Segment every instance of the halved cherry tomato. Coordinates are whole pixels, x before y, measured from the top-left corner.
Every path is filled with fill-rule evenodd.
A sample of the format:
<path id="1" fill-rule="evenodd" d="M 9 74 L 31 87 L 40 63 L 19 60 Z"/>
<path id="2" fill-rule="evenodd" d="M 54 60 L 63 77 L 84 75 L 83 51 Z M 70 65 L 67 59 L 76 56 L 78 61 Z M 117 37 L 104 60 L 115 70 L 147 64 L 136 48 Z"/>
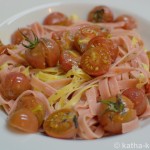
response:
<path id="1" fill-rule="evenodd" d="M 32 95 L 28 95 L 24 96 L 19 100 L 17 104 L 16 111 L 20 109 L 25 108 L 29 110 L 37 117 L 39 126 L 39 128 L 42 124 L 45 116 L 46 110 L 45 112 L 45 108 L 43 104 L 40 100 L 36 98 Z"/>
<path id="2" fill-rule="evenodd" d="M 108 49 L 102 45 L 101 46 L 93 47 L 92 47 L 85 52 L 81 57 L 81 67 L 84 71 L 90 75 L 95 76 L 99 76 L 104 74 L 109 70 L 111 63 L 111 56 L 109 50 L 110 49 Z"/>
<path id="3" fill-rule="evenodd" d="M 43 24 L 46 25 L 62 25 L 67 26 L 71 24 L 71 22 L 68 17 L 64 14 L 59 12 L 55 12 L 51 13 L 47 16 L 46 17 L 44 20 Z"/>
<path id="4" fill-rule="evenodd" d="M 21 131 L 29 133 L 34 133 L 38 131 L 38 121 L 36 117 L 30 110 L 24 108 L 19 110 L 11 114 L 8 120 L 8 123 L 10 126 L 20 130 Z"/>
<path id="5" fill-rule="evenodd" d="M 99 46 L 103 47 L 107 47 L 110 53 L 112 61 L 112 63 L 115 61 L 119 53 L 118 45 L 113 42 L 113 41 L 108 38 L 101 36 L 96 36 L 96 37 L 90 40 L 87 46 L 87 50 L 88 49 L 91 47 L 95 47 Z"/>
<path id="6" fill-rule="evenodd" d="M 115 21 L 117 22 L 124 21 L 125 23 L 124 27 L 122 28 L 126 29 L 130 29 L 129 30 L 133 29 L 137 27 L 137 23 L 135 19 L 131 16 L 127 15 L 122 15 L 118 17 L 117 17 Z"/>
<path id="7" fill-rule="evenodd" d="M 74 36 L 71 32 L 67 31 L 62 31 L 54 33 L 52 37 L 60 47 L 62 51 L 63 50 L 70 50 L 74 49 L 75 45 L 74 47 Z"/>
<path id="8" fill-rule="evenodd" d="M 118 134 L 122 132 L 122 123 L 128 122 L 136 118 L 136 110 L 132 109 L 134 108 L 134 104 L 126 97 L 124 96 L 119 95 L 121 96 L 112 97 L 107 100 L 105 100 L 101 101 L 100 112 L 100 117 L 99 115 L 100 123 L 103 127 L 105 131 L 110 132 L 108 133 Z"/>
<path id="9" fill-rule="evenodd" d="M 79 66 L 80 64 L 81 57 L 79 53 L 77 51 L 71 50 L 64 50 L 63 52 L 62 50 L 60 57 L 59 62 L 62 69 L 67 72 L 68 71 L 73 67 L 71 66 Z"/>
<path id="10" fill-rule="evenodd" d="M 105 6 L 97 6 L 95 7 L 89 12 L 88 17 L 88 21 L 97 23 L 100 22 L 113 22 L 114 19 L 113 14 L 109 7 Z"/>
<path id="11" fill-rule="evenodd" d="M 92 25 L 94 26 L 86 26 L 79 29 L 75 35 L 74 40 L 75 46 L 78 51 L 82 53 L 84 53 L 86 51 L 86 47 L 89 41 L 96 36 L 103 34 L 100 28 L 101 27 L 99 27 L 95 25 L 96 26 Z"/>
<path id="12" fill-rule="evenodd" d="M 77 120 L 77 114 L 74 110 L 70 109 L 63 109 L 59 110 L 51 114 L 45 121 L 43 126 L 44 130 L 45 131 L 47 135 L 57 138 L 62 138 L 66 139 L 75 137 L 77 132 L 78 125 Z"/>
<path id="13" fill-rule="evenodd" d="M 52 67 L 56 66 L 60 55 L 60 50 L 58 45 L 54 40 L 50 39 L 44 39 L 42 38 L 38 40 L 33 47 L 34 48 L 31 48 L 27 46 L 28 48 L 25 53 L 26 59 L 31 66 L 33 67 L 42 69 L 48 66 L 48 67 Z M 31 46 L 30 44 L 29 46 Z"/>
<path id="14" fill-rule="evenodd" d="M 12 34 L 11 39 L 11 43 L 14 44 L 20 44 L 24 39 L 23 35 L 20 33 L 22 33 L 28 37 L 30 38 L 30 37 L 32 33 L 30 29 L 26 28 L 19 28 L 21 29 L 17 30 Z"/>
<path id="15" fill-rule="evenodd" d="M 129 98 L 134 104 L 134 109 L 136 109 L 137 115 L 142 115 L 145 111 L 147 107 L 148 103 L 147 105 L 147 99 L 144 92 L 140 89 L 136 88 L 130 88 L 126 90 L 122 93 L 122 94 Z"/>
<path id="16" fill-rule="evenodd" d="M 13 99 L 15 100 L 21 93 L 27 90 L 31 89 L 30 81 L 23 73 L 17 72 L 11 72 L 7 74 L 5 78 L 2 82 L 1 88 L 1 92 L 5 99 L 6 98 L 8 100 Z"/>

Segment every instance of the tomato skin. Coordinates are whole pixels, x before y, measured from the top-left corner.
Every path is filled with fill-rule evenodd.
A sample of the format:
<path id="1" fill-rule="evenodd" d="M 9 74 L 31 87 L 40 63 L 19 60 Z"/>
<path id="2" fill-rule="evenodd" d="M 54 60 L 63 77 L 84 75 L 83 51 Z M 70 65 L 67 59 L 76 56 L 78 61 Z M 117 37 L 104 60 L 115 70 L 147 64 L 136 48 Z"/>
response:
<path id="1" fill-rule="evenodd" d="M 100 124 L 103 126 L 104 130 L 110 133 L 115 134 L 120 134 L 122 131 L 122 123 L 128 122 L 131 121 L 136 118 L 136 111 L 133 109 L 134 105 L 127 97 L 123 96 L 122 95 L 122 99 L 124 106 L 125 104 L 125 112 L 117 112 L 109 110 L 108 111 L 109 106 L 103 103 L 101 103 L 100 110 L 100 117 L 99 115 Z M 115 102 L 115 103 L 117 102 L 116 97 L 112 97 L 108 99 L 111 102 Z"/>
<path id="2" fill-rule="evenodd" d="M 142 115 L 145 111 L 147 107 L 148 103 L 147 105 L 147 99 L 144 92 L 140 89 L 136 88 L 130 88 L 126 90 L 122 93 L 122 94 L 129 98 L 134 104 L 134 109 L 135 107 L 138 116 Z"/>
<path id="3" fill-rule="evenodd" d="M 12 34 L 11 39 L 11 43 L 14 44 L 20 44 L 24 39 L 23 35 L 21 33 L 25 34 L 28 38 L 29 37 L 31 36 L 31 30 L 27 28 L 19 28 L 21 29 L 17 30 Z"/>
<path id="4" fill-rule="evenodd" d="M 50 39 L 49 40 L 47 39 L 40 39 L 39 43 L 32 49 L 27 49 L 25 54 L 26 58 L 26 59 L 31 66 L 35 68 L 38 68 L 43 69 L 47 67 L 47 66 L 52 67 L 56 66 L 59 58 L 60 52 L 59 46 L 57 44 L 54 40 Z"/>
<path id="5" fill-rule="evenodd" d="M 96 23 L 101 22 L 113 22 L 114 19 L 113 14 L 109 7 L 105 6 L 97 6 L 95 7 L 89 12 L 88 17 L 88 21 Z"/>
<path id="6" fill-rule="evenodd" d="M 71 23 L 68 18 L 67 16 L 62 13 L 58 12 L 55 12 L 51 13 L 47 16 L 46 17 L 43 22 L 44 25 L 62 25 L 67 26 L 71 24 Z"/>
<path id="7" fill-rule="evenodd" d="M 96 46 L 98 47 L 94 47 L 87 50 L 81 57 L 81 67 L 84 71 L 90 75 L 95 76 L 99 76 L 104 74 L 109 70 L 111 63 L 111 57 L 108 49 L 102 46 Z"/>
<path id="8" fill-rule="evenodd" d="M 77 127 L 74 121 L 74 118 L 77 117 L 77 113 L 74 110 L 70 109 L 63 109 L 59 110 L 51 114 L 45 121 L 43 125 L 43 128 L 47 135 L 51 136 L 51 137 L 67 139 L 75 137 L 75 136 L 77 132 Z"/>
<path id="9" fill-rule="evenodd" d="M 102 33 L 99 27 L 98 26 L 94 26 L 95 25 L 91 26 L 86 26 L 79 29 L 75 35 L 74 39 L 74 43 L 76 48 L 80 53 L 84 53 L 86 51 L 86 47 L 89 41 L 96 36 L 101 35 L 99 34 L 103 34 Z"/>
<path id="10" fill-rule="evenodd" d="M 92 48 L 90 47 L 95 47 L 100 46 L 108 48 L 109 51 L 111 56 L 112 62 L 112 63 L 115 62 L 116 59 L 119 53 L 118 45 L 113 42 L 113 41 L 108 38 L 101 36 L 97 36 L 95 37 L 89 41 L 88 46 L 87 44 L 87 49 Z"/>
<path id="11" fill-rule="evenodd" d="M 24 96 L 18 101 L 17 106 L 15 111 L 25 108 L 29 110 L 37 117 L 38 121 L 39 127 L 41 126 L 44 120 L 45 115 L 46 111 L 44 106 L 42 102 L 38 99 L 36 98 L 32 95 L 27 95 L 25 96 Z"/>
<path id="12" fill-rule="evenodd" d="M 23 74 L 19 72 L 11 72 L 7 74 L 5 78 L 2 82 L 2 86 L 1 90 L 2 94 L 4 97 L 5 98 L 8 100 L 12 99 L 14 100 L 23 92 L 27 90 L 31 89 L 30 80 Z"/>
<path id="13" fill-rule="evenodd" d="M 63 52 L 62 50 L 59 60 L 59 62 L 62 69 L 67 72 L 68 71 L 73 67 L 71 66 L 79 66 L 80 64 L 81 57 L 79 53 L 73 50 L 64 50 Z"/>
<path id="14" fill-rule="evenodd" d="M 9 116 L 8 123 L 10 126 L 20 130 L 21 131 L 29 133 L 34 133 L 38 131 L 38 121 L 34 114 L 30 111 L 29 110 L 24 108 L 25 109 L 21 109 L 13 113 Z"/>
<path id="15" fill-rule="evenodd" d="M 131 16 L 127 15 L 120 15 L 122 16 L 118 16 L 115 21 L 117 22 L 124 21 L 125 23 L 124 27 L 122 28 L 126 29 L 130 29 L 129 30 L 133 29 L 137 27 L 137 23 L 135 19 Z"/>

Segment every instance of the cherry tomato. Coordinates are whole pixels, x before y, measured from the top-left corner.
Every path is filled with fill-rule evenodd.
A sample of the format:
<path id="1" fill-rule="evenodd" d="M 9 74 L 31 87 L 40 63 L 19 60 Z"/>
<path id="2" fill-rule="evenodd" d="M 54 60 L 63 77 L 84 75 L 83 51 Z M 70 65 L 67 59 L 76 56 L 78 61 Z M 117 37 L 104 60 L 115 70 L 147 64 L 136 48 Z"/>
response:
<path id="1" fill-rule="evenodd" d="M 31 30 L 27 28 L 19 28 L 21 29 L 17 30 L 12 34 L 11 39 L 11 43 L 14 44 L 20 44 L 24 39 L 23 35 L 20 33 L 22 33 L 28 37 L 30 37 L 31 33 Z"/>
<path id="2" fill-rule="evenodd" d="M 127 97 L 123 96 L 119 95 L 121 96 L 112 97 L 107 100 L 103 100 L 100 107 L 100 113 L 99 120 L 100 118 L 100 123 L 103 127 L 105 131 L 106 131 L 113 134 L 118 134 L 122 132 L 122 123 L 128 122 L 131 121 L 136 118 L 136 111 L 133 109 L 134 105 Z"/>
<path id="3" fill-rule="evenodd" d="M 144 92 L 140 89 L 136 88 L 130 88 L 126 90 L 122 93 L 122 94 L 129 98 L 134 104 L 134 108 L 136 109 L 137 115 L 142 115 L 145 111 L 147 107 L 148 103 L 147 105 L 147 99 Z"/>
<path id="4" fill-rule="evenodd" d="M 5 99 L 6 98 L 8 100 L 13 99 L 15 100 L 21 93 L 27 90 L 31 89 L 30 80 L 23 74 L 19 72 L 11 72 L 7 74 L 5 78 L 2 82 L 2 85 L 1 92 Z"/>
<path id="5" fill-rule="evenodd" d="M 89 12 L 88 17 L 88 21 L 97 23 L 100 22 L 113 22 L 114 19 L 113 14 L 109 7 L 105 6 L 97 6 L 95 7 Z"/>
<path id="6" fill-rule="evenodd" d="M 73 50 L 64 50 L 63 52 L 62 50 L 60 57 L 59 62 L 62 69 L 67 72 L 68 71 L 73 67 L 71 66 L 79 66 L 81 57 L 79 53 Z"/>
<path id="7" fill-rule="evenodd" d="M 20 130 L 24 132 L 30 133 L 34 133 L 38 131 L 38 121 L 36 117 L 32 112 L 27 109 L 23 108 L 24 109 L 21 109 L 11 114 L 8 120 L 8 123 L 10 126 Z"/>
<path id="8" fill-rule="evenodd" d="M 108 49 L 102 45 L 101 46 L 93 47 L 87 50 L 81 57 L 81 67 L 84 71 L 90 75 L 95 76 L 99 76 L 104 74 L 109 70 L 111 63 L 111 56 Z"/>
<path id="9" fill-rule="evenodd" d="M 41 101 L 33 96 L 34 95 L 27 95 L 25 96 L 24 96 L 19 100 L 17 104 L 16 111 L 20 109 L 25 108 L 29 110 L 37 117 L 39 126 L 39 128 L 42 124 L 45 116 L 46 110 L 45 112 L 45 108 Z"/>
<path id="10" fill-rule="evenodd" d="M 96 37 L 90 40 L 87 46 L 87 50 L 88 49 L 91 47 L 95 47 L 100 46 L 108 48 L 109 51 L 111 56 L 112 62 L 113 63 L 116 59 L 119 53 L 118 45 L 113 42 L 113 41 L 108 38 L 101 36 L 96 36 Z"/>
<path id="11" fill-rule="evenodd" d="M 124 21 L 125 23 L 124 27 L 122 28 L 126 29 L 130 29 L 129 30 L 133 29 L 137 27 L 137 23 L 135 19 L 132 17 L 128 15 L 122 15 L 118 17 L 117 17 L 115 21 L 117 22 Z"/>
<path id="12" fill-rule="evenodd" d="M 62 31 L 54 33 L 52 37 L 60 47 L 61 50 L 70 50 L 74 49 L 75 45 L 74 47 L 74 36 L 71 32 L 67 31 Z"/>
<path id="13" fill-rule="evenodd" d="M 94 26 L 86 26 L 79 29 L 75 35 L 74 39 L 74 43 L 76 48 L 79 52 L 84 53 L 86 51 L 86 47 L 89 41 L 96 36 L 103 34 L 102 33 L 100 27 L 96 26 L 92 25 Z"/>
<path id="14" fill-rule="evenodd" d="M 41 38 L 43 39 L 39 39 L 39 41 L 35 43 L 35 44 L 32 49 L 31 47 L 30 49 L 30 47 L 27 49 L 25 54 L 26 58 L 26 59 L 31 66 L 35 68 L 39 68 L 42 69 L 48 67 L 46 66 L 51 67 L 52 67 L 56 66 L 60 55 L 60 51 L 59 47 L 55 41 L 51 39 L 45 39 Z"/>
<path id="15" fill-rule="evenodd" d="M 70 109 L 62 109 L 60 110 L 59 110 L 51 114 L 45 121 L 43 126 L 44 130 L 45 131 L 47 135 L 57 138 L 62 138 L 67 139 L 75 137 L 75 136 L 77 132 L 78 125 L 77 120 L 77 114 L 74 110 Z"/>
<path id="16" fill-rule="evenodd" d="M 147 83 L 145 86 L 145 93 L 149 94 L 150 92 L 150 84 Z"/>
<path id="17" fill-rule="evenodd" d="M 47 16 L 46 17 L 44 20 L 43 24 L 46 25 L 60 25 L 67 26 L 71 24 L 71 22 L 65 14 L 58 12 L 54 12 L 52 13 L 51 13 Z"/>

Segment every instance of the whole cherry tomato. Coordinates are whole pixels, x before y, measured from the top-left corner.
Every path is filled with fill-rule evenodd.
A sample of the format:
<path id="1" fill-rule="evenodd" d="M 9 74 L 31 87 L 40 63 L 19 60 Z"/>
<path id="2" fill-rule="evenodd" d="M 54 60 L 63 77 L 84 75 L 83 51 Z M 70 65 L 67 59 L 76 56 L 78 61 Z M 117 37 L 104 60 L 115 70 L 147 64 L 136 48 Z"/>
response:
<path id="1" fill-rule="evenodd" d="M 44 20 L 43 24 L 46 25 L 60 25 L 67 26 L 71 24 L 71 22 L 68 17 L 64 14 L 59 12 L 55 12 L 51 13 L 47 16 L 46 17 Z"/>
<path id="2" fill-rule="evenodd" d="M 106 6 L 97 6 L 95 7 L 89 12 L 88 17 L 88 21 L 97 23 L 100 22 L 113 22 L 114 20 L 113 14 L 110 8 Z"/>
<path id="3" fill-rule="evenodd" d="M 1 92 L 4 98 L 8 99 L 6 100 L 14 99 L 14 100 L 23 92 L 27 90 L 31 89 L 30 81 L 23 73 L 17 72 L 11 72 L 7 74 L 5 78 L 2 82 L 1 88 Z"/>

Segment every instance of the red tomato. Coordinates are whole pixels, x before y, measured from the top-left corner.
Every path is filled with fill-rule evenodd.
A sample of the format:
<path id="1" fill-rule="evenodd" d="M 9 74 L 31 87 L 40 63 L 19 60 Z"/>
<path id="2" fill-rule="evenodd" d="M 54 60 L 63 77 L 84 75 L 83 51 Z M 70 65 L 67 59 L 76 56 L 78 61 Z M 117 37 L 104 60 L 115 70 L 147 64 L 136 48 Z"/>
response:
<path id="1" fill-rule="evenodd" d="M 74 36 L 71 32 L 67 31 L 62 31 L 54 33 L 52 37 L 60 47 L 61 50 L 70 50 L 74 49 L 75 45 L 74 47 Z"/>
<path id="2" fill-rule="evenodd" d="M 69 139 L 75 137 L 75 136 L 77 132 L 78 125 L 77 118 L 77 114 L 74 110 L 70 109 L 62 109 L 60 110 L 59 110 L 51 114 L 45 121 L 43 126 L 44 130 L 46 133 L 48 135 L 52 137 L 59 138 Z"/>
<path id="3" fill-rule="evenodd" d="M 122 123 L 128 122 L 131 121 L 136 118 L 136 111 L 133 109 L 134 105 L 127 97 L 123 96 L 115 96 L 117 97 L 112 97 L 107 100 L 103 100 L 100 107 L 100 113 L 99 120 L 100 118 L 100 123 L 103 127 L 105 131 L 110 132 L 108 133 L 118 134 L 122 132 Z"/>
<path id="4" fill-rule="evenodd" d="M 81 67 L 84 71 L 90 75 L 95 76 L 99 76 L 104 74 L 109 70 L 111 63 L 111 56 L 108 49 L 102 45 L 101 46 L 93 47 L 87 50 L 81 57 Z"/>
<path id="5" fill-rule="evenodd" d="M 44 106 L 42 102 L 38 99 L 36 98 L 32 95 L 27 95 L 25 96 L 24 96 L 19 100 L 17 104 L 16 111 L 21 109 L 24 108 L 28 109 L 29 110 L 37 117 L 38 121 L 39 127 L 41 126 L 44 120 L 45 115 L 46 111 Z"/>
<path id="6" fill-rule="evenodd" d="M 68 71 L 73 67 L 71 66 L 79 66 L 81 57 L 79 53 L 73 50 L 64 50 L 63 52 L 62 50 L 60 57 L 59 62 L 62 69 L 67 72 Z"/>
<path id="7" fill-rule="evenodd" d="M 38 121 L 34 114 L 30 111 L 29 110 L 24 108 L 25 109 L 21 109 L 11 114 L 8 120 L 8 124 L 12 127 L 13 127 L 24 132 L 30 133 L 34 133 L 38 131 Z"/>
<path id="8" fill-rule="evenodd" d="M 75 46 L 78 51 L 82 53 L 84 53 L 86 51 L 86 47 L 89 41 L 96 36 L 101 35 L 102 33 L 100 29 L 100 27 L 96 26 L 92 25 L 94 26 L 86 26 L 79 29 L 75 35 L 74 40 Z"/>
<path id="9" fill-rule="evenodd" d="M 145 87 L 145 93 L 150 93 L 150 84 L 146 84 Z"/>
<path id="10" fill-rule="evenodd" d="M 1 92 L 5 99 L 6 98 L 8 100 L 13 99 L 15 100 L 21 93 L 27 90 L 31 89 L 30 80 L 23 74 L 19 72 L 12 72 L 8 73 L 3 81 L 2 80 Z"/>
<path id="11" fill-rule="evenodd" d="M 134 108 L 136 109 L 137 115 L 142 115 L 145 111 L 147 107 L 148 103 L 147 105 L 147 99 L 144 92 L 140 89 L 134 88 L 130 88 L 126 90 L 122 93 L 122 94 L 129 98 L 134 104 Z"/>
<path id="12" fill-rule="evenodd" d="M 31 35 L 32 34 L 30 29 L 26 28 L 19 28 L 21 29 L 17 30 L 12 34 L 11 39 L 11 43 L 14 44 L 20 44 L 24 39 L 23 35 L 21 34 L 22 32 L 25 36 L 30 37 Z"/>
<path id="13" fill-rule="evenodd" d="M 111 40 L 105 37 L 101 36 L 96 36 L 96 37 L 90 40 L 87 46 L 87 50 L 88 49 L 91 47 L 95 47 L 99 46 L 108 48 L 109 51 L 111 56 L 112 62 L 113 63 L 116 59 L 119 53 L 118 45 L 116 44 Z"/>
<path id="14" fill-rule="evenodd" d="M 100 22 L 113 22 L 114 19 L 113 14 L 109 7 L 105 6 L 97 6 L 95 7 L 89 12 L 88 17 L 88 21 L 97 23 Z"/>
<path id="15" fill-rule="evenodd" d="M 71 24 L 70 20 L 68 18 L 65 14 L 58 12 L 54 12 L 52 13 L 47 16 L 46 17 L 44 20 L 43 24 L 46 25 L 62 25 L 66 26 Z"/>
<path id="16" fill-rule="evenodd" d="M 33 48 L 29 48 L 27 49 L 25 54 L 26 58 L 26 59 L 31 66 L 35 68 L 39 68 L 42 69 L 48 66 L 48 67 L 52 67 L 56 66 L 60 55 L 60 51 L 59 47 L 55 41 L 51 39 L 42 39 L 44 38 L 40 39 L 39 40 L 37 43 L 36 42 Z"/>
<path id="17" fill-rule="evenodd" d="M 135 19 L 132 17 L 128 15 L 122 15 L 118 17 L 117 17 L 115 21 L 117 22 L 124 21 L 125 23 L 124 27 L 122 28 L 126 29 L 130 29 L 129 30 L 133 29 L 137 27 L 137 23 Z"/>

